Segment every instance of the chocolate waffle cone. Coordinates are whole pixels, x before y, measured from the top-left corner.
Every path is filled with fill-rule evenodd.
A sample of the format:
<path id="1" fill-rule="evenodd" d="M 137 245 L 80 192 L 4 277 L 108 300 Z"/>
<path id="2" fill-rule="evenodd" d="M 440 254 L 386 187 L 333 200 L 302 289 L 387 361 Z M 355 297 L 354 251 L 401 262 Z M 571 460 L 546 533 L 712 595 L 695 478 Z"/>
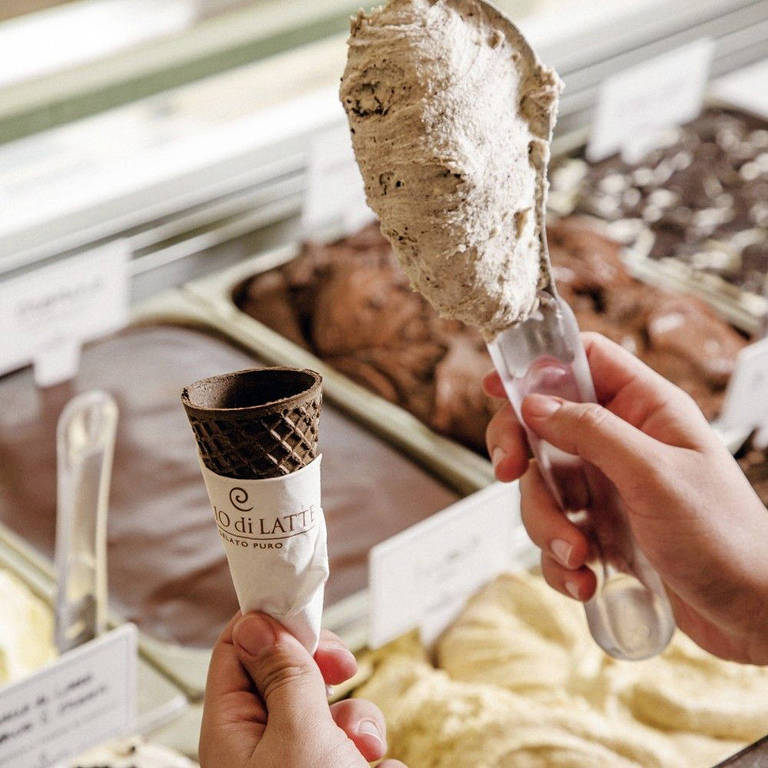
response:
<path id="1" fill-rule="evenodd" d="M 200 380 L 182 390 L 182 401 L 196 438 L 201 458 L 207 468 L 218 475 L 241 479 L 261 479 L 287 475 L 311 463 L 317 457 L 318 425 L 322 399 L 320 375 L 312 370 L 276 367 L 240 371 Z"/>

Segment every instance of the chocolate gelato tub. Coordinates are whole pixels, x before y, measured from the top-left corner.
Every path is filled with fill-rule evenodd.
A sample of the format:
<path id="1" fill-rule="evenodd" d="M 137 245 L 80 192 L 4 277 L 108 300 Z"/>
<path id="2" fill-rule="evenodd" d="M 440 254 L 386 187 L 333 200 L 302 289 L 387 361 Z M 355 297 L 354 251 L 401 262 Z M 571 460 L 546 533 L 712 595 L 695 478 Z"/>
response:
<path id="1" fill-rule="evenodd" d="M 211 320 L 272 362 L 313 367 L 325 373 L 327 395 L 439 473 L 462 491 L 476 490 L 489 482 L 493 471 L 485 457 L 484 427 L 500 404 L 482 393 L 481 376 L 493 367 L 479 334 L 458 323 L 441 320 L 419 295 L 412 291 L 375 223 L 345 238 L 284 247 L 187 286 L 187 290 L 207 307 Z M 700 300 L 673 292 L 658 275 L 648 276 L 650 285 L 634 277 L 623 261 L 622 247 L 581 219 L 567 218 L 549 225 L 549 239 L 554 275 L 584 330 L 598 330 L 629 349 L 695 397 L 707 417 L 713 420 L 720 411 L 728 378 L 747 339 Z M 736 434 L 733 446 L 739 446 L 746 436 Z M 687 343 L 692 337 L 703 343 Z"/>
<path id="2" fill-rule="evenodd" d="M 312 368 L 322 373 L 325 398 L 405 452 L 460 493 L 465 494 L 481 489 L 494 480 L 490 462 L 480 453 L 483 427 L 473 423 L 463 427 L 472 433 L 467 441 L 475 450 L 437 432 L 415 414 L 425 415 L 433 395 L 431 382 L 422 373 L 443 351 L 429 337 L 429 320 L 409 299 L 411 292 L 397 289 L 399 301 L 386 327 L 377 327 L 378 317 L 371 317 L 367 327 L 350 328 L 342 315 L 336 311 L 336 298 L 329 294 L 326 304 L 328 311 L 336 314 L 324 323 L 330 345 L 336 340 L 343 346 L 345 336 L 396 336 L 405 328 L 406 359 L 385 353 L 383 364 L 391 370 L 399 370 L 397 390 L 410 393 L 415 407 L 410 411 L 394 398 L 386 399 L 365 375 L 353 379 L 342 359 L 324 360 L 303 342 L 295 320 L 278 302 L 271 303 L 265 311 L 273 313 L 272 328 L 241 310 L 232 297 L 253 275 L 267 275 L 295 262 L 302 249 L 299 245 L 288 245 L 244 261 L 240 264 L 189 284 L 184 289 L 206 314 L 208 322 L 270 363 Z M 458 372 L 446 387 L 443 417 L 447 422 L 462 422 L 461 407 L 456 408 L 454 396 L 483 410 L 486 400 L 479 387 L 479 378 L 490 365 L 483 345 L 475 338 L 455 350 Z M 362 304 L 370 300 L 369 292 L 387 288 L 386 275 L 381 273 L 382 280 L 363 287 Z M 361 247 L 365 251 L 372 239 L 364 231 Z M 373 262 L 377 260 L 380 247 L 374 244 Z M 470 382 L 465 375 L 468 363 L 472 373 Z M 376 277 L 376 265 L 372 263 L 373 281 Z M 470 367 L 479 360 L 480 370 Z"/>
<path id="3" fill-rule="evenodd" d="M 77 379 L 46 390 L 35 389 L 30 368 L 0 378 L 0 391 L 4 407 L 0 420 L 0 522 L 45 560 L 53 556 L 56 509 L 56 423 L 62 408 L 76 393 L 99 388 L 114 396 L 120 412 L 111 489 L 108 534 L 109 599 L 116 614 L 139 625 L 144 649 L 194 697 L 202 693 L 210 646 L 238 607 L 223 549 L 218 538 L 196 456 L 196 446 L 179 400 L 182 388 L 197 379 L 224 372 L 263 365 L 263 361 L 205 327 L 203 316 L 176 295 L 146 307 L 138 323 L 116 335 L 92 343 L 84 349 Z M 456 501 L 459 494 L 328 403 L 320 423 L 320 448 L 323 453 L 323 504 L 327 520 L 331 576 L 326 591 L 327 623 L 355 645 L 364 635 L 367 552 L 375 544 Z"/>

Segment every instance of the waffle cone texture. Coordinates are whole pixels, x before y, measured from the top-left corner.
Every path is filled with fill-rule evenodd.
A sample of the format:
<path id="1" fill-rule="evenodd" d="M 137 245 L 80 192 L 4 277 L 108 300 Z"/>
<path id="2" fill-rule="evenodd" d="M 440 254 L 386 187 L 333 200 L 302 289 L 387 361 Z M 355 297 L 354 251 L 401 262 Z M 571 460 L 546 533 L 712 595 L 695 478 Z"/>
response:
<path id="1" fill-rule="evenodd" d="M 318 454 L 318 425 L 322 401 L 321 376 L 312 370 L 283 367 L 246 370 L 199 380 L 183 390 L 181 398 L 197 442 L 202 461 L 209 470 L 221 476 L 242 479 L 262 479 L 287 475 L 311 463 Z"/>

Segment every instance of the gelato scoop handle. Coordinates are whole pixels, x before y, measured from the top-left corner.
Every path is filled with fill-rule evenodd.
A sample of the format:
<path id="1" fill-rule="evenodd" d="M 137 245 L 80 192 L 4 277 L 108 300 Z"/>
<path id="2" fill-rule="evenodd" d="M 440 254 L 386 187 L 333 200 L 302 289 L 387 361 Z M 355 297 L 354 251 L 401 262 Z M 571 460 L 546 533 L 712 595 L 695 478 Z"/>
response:
<path id="1" fill-rule="evenodd" d="M 596 467 L 541 440 L 526 428 L 528 440 L 541 472 L 561 508 L 586 535 L 590 543 L 589 565 L 598 577 L 594 597 L 584 605 L 590 630 L 598 645 L 615 658 L 633 660 L 648 658 L 661 652 L 670 641 L 675 625 L 671 609 L 661 579 L 636 545 L 618 495 L 612 483 Z M 539 311 L 532 317 L 502 332 L 487 346 L 518 418 L 524 426 L 520 413 L 522 401 L 528 394 L 546 394 L 577 402 L 596 402 L 594 386 L 574 315 L 566 303 L 550 294 L 543 294 Z"/>
<path id="2" fill-rule="evenodd" d="M 106 550 L 108 499 L 118 416 L 117 406 L 110 394 L 99 391 L 92 391 L 74 397 L 64 408 L 57 424 L 57 505 L 56 564 L 58 587 L 56 606 L 56 644 L 62 653 L 94 638 L 106 630 L 107 593 Z"/>

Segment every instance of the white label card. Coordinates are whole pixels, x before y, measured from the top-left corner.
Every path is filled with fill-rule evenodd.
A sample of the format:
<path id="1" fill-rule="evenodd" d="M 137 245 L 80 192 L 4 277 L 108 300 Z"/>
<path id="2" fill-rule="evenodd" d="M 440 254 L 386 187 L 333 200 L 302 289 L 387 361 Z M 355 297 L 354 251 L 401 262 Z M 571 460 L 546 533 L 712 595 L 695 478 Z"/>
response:
<path id="1" fill-rule="evenodd" d="M 302 222 L 305 233 L 310 237 L 319 230 L 340 226 L 344 232 L 352 232 L 374 219 L 375 215 L 366 203 L 363 181 L 355 159 L 346 118 L 343 123 L 319 132 L 311 139 Z"/>
<path id="2" fill-rule="evenodd" d="M 702 39 L 654 58 L 605 79 L 601 84 L 592 131 L 586 154 L 588 160 L 594 162 L 623 149 L 629 161 L 636 161 L 651 147 L 658 132 L 670 126 L 685 123 L 695 118 L 700 112 L 714 49 L 714 42 L 709 39 Z"/>
<path id="3" fill-rule="evenodd" d="M 3 688 L 0 694 L 0 768 L 45 768 L 75 758 L 84 751 L 114 737 L 130 733 L 135 719 L 137 676 L 137 631 L 134 625 L 125 625 L 62 656 L 58 661 L 26 679 Z"/>
<path id="4" fill-rule="evenodd" d="M 739 355 L 736 369 L 729 382 L 722 413 L 718 422 L 727 429 L 741 429 L 750 430 L 755 428 L 768 429 L 768 337 L 745 347 Z"/>
<path id="5" fill-rule="evenodd" d="M 428 645 L 458 616 L 468 597 L 497 575 L 514 567 L 528 566 L 523 554 L 532 550 L 520 522 L 518 485 L 495 483 L 374 547 L 369 553 L 370 646 L 375 649 L 416 627 L 420 629 L 423 641 Z"/>
<path id="6" fill-rule="evenodd" d="M 49 386 L 72 377 L 77 373 L 80 346 L 85 342 L 118 329 L 127 323 L 129 302 L 128 247 L 124 241 L 116 241 L 85 253 L 67 258 L 0 282 L 0 375 L 34 361 L 37 385 Z"/>

